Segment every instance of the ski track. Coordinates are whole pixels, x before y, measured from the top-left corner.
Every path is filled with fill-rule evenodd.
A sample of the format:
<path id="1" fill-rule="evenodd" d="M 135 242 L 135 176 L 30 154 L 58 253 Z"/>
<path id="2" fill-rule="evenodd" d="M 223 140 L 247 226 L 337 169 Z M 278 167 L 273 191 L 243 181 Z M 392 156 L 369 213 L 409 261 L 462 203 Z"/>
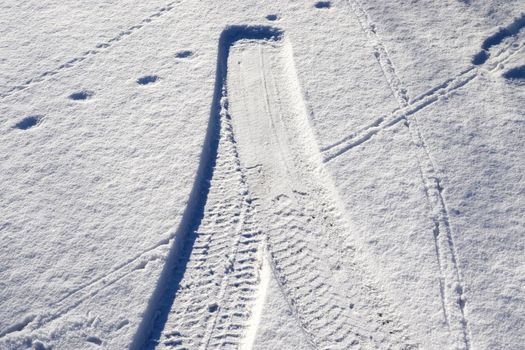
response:
<path id="1" fill-rule="evenodd" d="M 520 52 L 525 46 L 525 42 L 519 43 L 516 36 L 523 27 L 520 28 L 507 37 L 512 38 L 497 45 L 492 45 L 489 49 L 491 50 L 490 59 L 479 65 L 472 65 L 451 78 L 421 94 L 414 99 L 410 99 L 406 90 L 402 85 L 385 48 L 375 30 L 375 26 L 371 24 L 367 14 L 359 5 L 352 0 L 348 1 L 358 20 L 362 29 L 374 44 L 374 55 L 393 94 L 396 98 L 400 106 L 387 116 L 380 116 L 367 126 L 356 131 L 327 146 L 321 148 L 326 163 L 369 140 L 381 131 L 391 127 L 413 115 L 436 102 L 442 97 L 446 96 L 468 84 L 483 71 L 494 72 L 500 70 L 501 65 Z"/>
<path id="2" fill-rule="evenodd" d="M 66 61 L 53 69 L 42 72 L 20 84 L 10 87 L 5 91 L 0 93 L 0 99 L 5 98 L 17 92 L 24 90 L 37 83 L 43 82 L 48 78 L 56 75 L 67 69 L 72 68 L 76 66 L 87 59 L 107 51 L 119 42 L 158 19 L 170 12 L 176 5 L 183 0 L 176 0 L 168 3 L 136 24 L 118 33 L 111 38 L 103 42 L 96 44 L 95 47 L 88 50 Z"/>
<path id="3" fill-rule="evenodd" d="M 440 96 L 447 95 L 467 84 L 476 77 L 480 70 L 472 66 L 454 77 L 435 87 L 411 101 L 382 42 L 375 29 L 368 15 L 357 0 L 349 0 L 350 5 L 362 29 L 374 46 L 374 54 L 380 66 L 391 91 L 398 101 L 399 109 L 386 118 L 380 117 L 369 126 L 323 149 L 325 162 L 329 161 L 370 139 L 381 130 L 403 121 L 409 130 L 410 136 L 415 149 L 421 175 L 434 226 L 433 233 L 438 267 L 440 275 L 439 284 L 445 321 L 449 329 L 454 346 L 468 350 L 471 345 L 468 322 L 465 313 L 465 293 L 458 261 L 458 254 L 455 246 L 453 233 L 449 221 L 449 214 L 443 194 L 444 189 L 435 164 L 418 125 L 417 117 L 415 113 L 437 101 Z M 516 40 L 512 40 L 494 54 L 494 58 L 487 66 L 487 71 L 494 71 L 505 61 L 521 50 L 523 43 L 517 45 Z M 516 35 L 522 26 L 513 31 L 508 36 Z M 524 22 L 522 17 L 519 23 Z"/>

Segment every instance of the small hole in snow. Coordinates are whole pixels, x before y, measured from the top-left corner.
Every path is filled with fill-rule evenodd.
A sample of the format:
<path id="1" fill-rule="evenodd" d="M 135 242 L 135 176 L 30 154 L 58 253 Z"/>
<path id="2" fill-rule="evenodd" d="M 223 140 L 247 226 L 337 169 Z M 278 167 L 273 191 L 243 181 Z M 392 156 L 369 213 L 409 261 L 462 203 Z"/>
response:
<path id="1" fill-rule="evenodd" d="M 145 85 L 153 83 L 157 81 L 158 80 L 158 76 L 152 75 L 146 75 L 148 76 L 144 76 L 138 79 L 137 78 L 137 83 L 141 85 Z"/>
<path id="2" fill-rule="evenodd" d="M 178 52 L 174 55 L 178 58 L 184 58 L 191 57 L 193 55 L 193 51 L 189 50 L 183 50 Z"/>
<path id="3" fill-rule="evenodd" d="M 275 14 L 269 14 L 271 15 L 267 15 L 266 18 L 267 20 L 271 21 L 275 21 L 279 19 L 279 17 Z"/>
<path id="4" fill-rule="evenodd" d="M 94 93 L 91 91 L 87 90 L 83 90 L 72 94 L 68 97 L 72 100 L 86 100 L 92 97 Z"/>
<path id="5" fill-rule="evenodd" d="M 41 122 L 42 116 L 28 116 L 23 119 L 16 124 L 15 123 L 14 128 L 19 128 L 17 129 L 25 130 L 35 126 Z"/>
<path id="6" fill-rule="evenodd" d="M 328 1 L 318 1 L 314 6 L 319 9 L 329 8 L 331 7 L 331 3 Z"/>
<path id="7" fill-rule="evenodd" d="M 95 336 L 89 336 L 85 339 L 89 342 L 97 345 L 101 345 L 102 344 L 102 340 L 99 337 Z"/>
<path id="8" fill-rule="evenodd" d="M 211 313 L 215 312 L 218 308 L 218 305 L 215 303 L 211 304 L 208 307 L 208 311 Z"/>

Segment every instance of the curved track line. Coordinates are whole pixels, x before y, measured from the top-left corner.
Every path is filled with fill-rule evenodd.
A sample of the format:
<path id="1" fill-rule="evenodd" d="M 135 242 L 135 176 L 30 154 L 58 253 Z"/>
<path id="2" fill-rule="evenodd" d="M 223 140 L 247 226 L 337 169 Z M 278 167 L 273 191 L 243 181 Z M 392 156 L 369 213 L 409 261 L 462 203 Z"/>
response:
<path id="1" fill-rule="evenodd" d="M 241 162 L 246 167 L 258 166 L 259 172 L 247 174 L 250 190 L 260 201 L 257 208 L 257 217 L 266 236 L 272 270 L 310 344 L 315 348 L 348 349 L 354 347 L 411 347 L 406 343 L 404 327 L 400 325 L 378 291 L 366 288 L 365 272 L 352 262 L 353 251 L 347 240 L 347 228 L 342 219 L 343 215 L 327 179 L 318 173 L 322 165 L 316 142 L 309 125 L 296 76 L 290 44 L 285 39 L 277 41 L 240 41 L 233 47 L 228 67 L 228 95 L 234 130 L 236 134 Z M 374 314 L 363 310 L 369 307 L 381 311 Z"/>

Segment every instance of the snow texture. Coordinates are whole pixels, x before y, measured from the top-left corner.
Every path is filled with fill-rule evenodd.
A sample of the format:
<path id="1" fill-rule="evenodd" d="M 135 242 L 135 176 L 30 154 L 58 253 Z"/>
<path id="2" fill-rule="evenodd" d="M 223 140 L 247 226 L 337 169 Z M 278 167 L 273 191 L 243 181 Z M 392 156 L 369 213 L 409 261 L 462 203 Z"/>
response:
<path id="1" fill-rule="evenodd" d="M 18 2 L 7 0 L 0 4 L 0 268 L 0 349 L 431 349 L 523 349 L 525 336 L 525 9 L 522 1 L 369 1 L 357 0 L 257 2 L 251 1 L 154 0 L 140 3 L 127 0 L 79 2 L 50 0 Z"/>

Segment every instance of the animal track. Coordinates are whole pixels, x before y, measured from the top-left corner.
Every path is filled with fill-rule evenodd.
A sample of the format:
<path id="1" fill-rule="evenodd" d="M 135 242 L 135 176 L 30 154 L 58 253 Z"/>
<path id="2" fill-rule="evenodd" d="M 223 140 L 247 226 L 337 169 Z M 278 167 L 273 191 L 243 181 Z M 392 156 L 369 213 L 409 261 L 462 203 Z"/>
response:
<path id="1" fill-rule="evenodd" d="M 327 1 L 320 1 L 315 3 L 314 7 L 320 9 L 326 9 L 331 7 L 331 2 Z"/>
<path id="2" fill-rule="evenodd" d="M 524 80 L 525 78 L 525 65 L 522 66 L 516 67 L 515 67 L 503 73 L 503 77 L 506 79 L 511 80 Z"/>
<path id="3" fill-rule="evenodd" d="M 497 32 L 491 35 L 484 40 L 481 46 L 481 51 L 479 52 L 473 57 L 472 62 L 475 65 L 480 65 L 485 63 L 488 59 L 490 55 L 489 51 L 492 47 L 500 44 L 507 38 L 514 36 L 525 26 L 525 13 L 522 13 L 520 17 L 515 18 L 513 22 L 508 25 L 504 27 L 499 28 Z"/>
<path id="4" fill-rule="evenodd" d="M 140 85 L 146 85 L 151 84 L 155 82 L 159 79 L 158 76 L 154 75 L 148 75 L 141 77 L 138 80 L 137 78 L 137 83 Z"/>
<path id="5" fill-rule="evenodd" d="M 43 81 L 52 76 L 54 76 L 62 71 L 73 67 L 93 56 L 97 55 L 110 49 L 115 44 L 125 39 L 135 32 L 143 28 L 150 23 L 167 14 L 170 13 L 181 0 L 176 0 L 170 2 L 153 13 L 139 21 L 140 22 L 118 33 L 113 37 L 104 42 L 96 44 L 94 48 L 88 50 L 50 70 L 42 72 L 23 82 L 18 85 L 10 87 L 5 91 L 0 91 L 0 98 L 4 98 L 12 94 L 25 89 L 32 85 Z"/>
<path id="6" fill-rule="evenodd" d="M 488 51 L 484 50 L 481 50 L 481 51 L 474 55 L 472 59 L 472 64 L 477 65 L 481 65 L 486 62 L 489 57 L 489 55 Z"/>
<path id="7" fill-rule="evenodd" d="M 100 346 L 101 344 L 102 346 L 102 341 L 99 337 L 95 336 L 88 336 L 86 339 L 86 341 Z"/>
<path id="8" fill-rule="evenodd" d="M 72 94 L 68 97 L 72 100 L 78 101 L 81 100 L 86 100 L 90 98 L 94 95 L 94 92 L 88 90 L 84 90 Z"/>
<path id="9" fill-rule="evenodd" d="M 175 55 L 176 58 L 187 58 L 193 56 L 193 51 L 189 50 L 184 50 L 177 52 Z"/>
<path id="10" fill-rule="evenodd" d="M 0 337 L 2 337 L 8 334 L 21 331 L 31 322 L 35 319 L 35 315 L 28 315 L 30 316 L 26 316 L 23 320 L 13 324 L 0 331 Z"/>
<path id="11" fill-rule="evenodd" d="M 34 350 L 52 350 L 52 348 L 50 345 L 49 347 L 47 346 L 42 342 L 38 340 L 32 342 L 32 346 Z"/>
<path id="12" fill-rule="evenodd" d="M 30 116 L 26 117 L 14 125 L 14 129 L 15 128 L 23 130 L 26 130 L 35 126 L 39 124 L 44 116 L 34 115 L 36 116 Z"/>

